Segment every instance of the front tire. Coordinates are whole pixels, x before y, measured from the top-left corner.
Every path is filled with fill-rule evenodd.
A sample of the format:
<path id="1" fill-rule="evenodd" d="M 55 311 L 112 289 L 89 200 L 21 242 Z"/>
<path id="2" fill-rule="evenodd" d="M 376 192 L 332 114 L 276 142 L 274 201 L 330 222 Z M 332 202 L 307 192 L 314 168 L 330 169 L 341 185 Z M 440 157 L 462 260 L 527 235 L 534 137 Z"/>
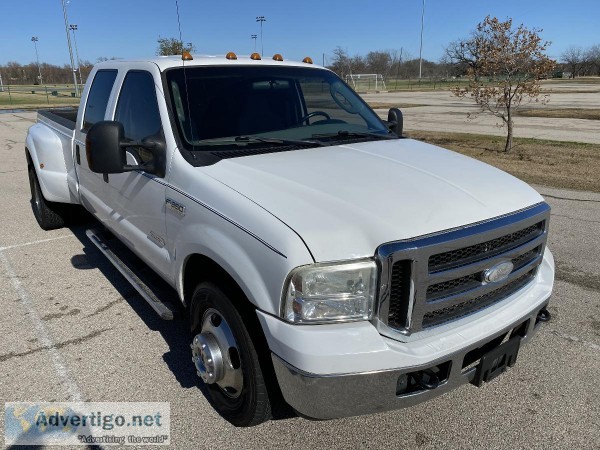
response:
<path id="1" fill-rule="evenodd" d="M 190 322 L 191 326 L 193 362 L 199 375 L 206 387 L 209 398 L 214 408 L 227 420 L 235 426 L 246 427 L 257 425 L 270 419 L 271 409 L 268 392 L 256 349 L 240 314 L 226 294 L 213 284 L 206 282 L 198 285 L 192 297 L 190 308 Z"/>

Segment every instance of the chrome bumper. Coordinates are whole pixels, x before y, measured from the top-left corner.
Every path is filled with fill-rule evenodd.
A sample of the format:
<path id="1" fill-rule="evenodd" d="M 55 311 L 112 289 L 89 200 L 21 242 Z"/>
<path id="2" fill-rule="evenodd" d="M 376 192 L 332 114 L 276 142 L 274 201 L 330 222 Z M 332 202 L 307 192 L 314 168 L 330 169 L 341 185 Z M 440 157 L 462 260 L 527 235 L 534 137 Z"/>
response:
<path id="1" fill-rule="evenodd" d="M 516 321 L 501 332 L 489 337 L 487 340 L 465 348 L 440 360 L 436 360 L 417 367 L 404 367 L 400 369 L 339 375 L 321 375 L 304 372 L 292 366 L 273 353 L 272 358 L 279 385 L 285 399 L 299 414 L 316 419 L 330 419 L 376 413 L 408 407 L 434 398 L 472 381 L 476 377 L 477 368 L 470 365 L 463 369 L 463 364 L 468 353 L 485 345 L 512 331 L 519 330 L 522 344 L 528 342 L 538 330 L 542 322 L 538 317 L 548 304 L 547 300 L 544 305 Z M 443 365 L 449 369 L 447 375 L 435 389 L 421 389 L 407 393 L 398 392 L 408 374 Z"/>

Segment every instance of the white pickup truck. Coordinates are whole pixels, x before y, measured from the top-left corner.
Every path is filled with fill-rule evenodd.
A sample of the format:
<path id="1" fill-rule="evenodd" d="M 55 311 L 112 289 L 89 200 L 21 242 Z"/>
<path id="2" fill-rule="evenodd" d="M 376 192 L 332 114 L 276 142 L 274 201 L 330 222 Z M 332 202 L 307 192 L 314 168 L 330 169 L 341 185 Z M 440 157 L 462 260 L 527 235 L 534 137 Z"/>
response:
<path id="1" fill-rule="evenodd" d="M 100 222 L 86 234 L 165 320 L 173 318 L 173 311 L 189 315 L 191 358 L 212 404 L 224 418 L 241 427 L 268 421 L 273 406 L 282 398 L 302 416 L 324 419 L 379 412 L 410 406 L 443 394 L 465 383 L 483 384 L 514 365 L 519 349 L 550 317 L 546 308 L 553 288 L 554 261 L 546 245 L 550 209 L 540 195 L 525 183 L 497 169 L 454 152 L 402 137 L 402 114 L 393 108 L 385 122 L 333 72 L 305 61 L 288 63 L 279 55 L 264 60 L 257 54 L 239 58 L 231 52 L 225 57 L 161 57 L 146 60 L 108 61 L 93 67 L 78 110 L 39 111 L 38 122 L 30 128 L 26 141 L 33 213 L 44 230 L 64 226 L 80 204 Z"/>

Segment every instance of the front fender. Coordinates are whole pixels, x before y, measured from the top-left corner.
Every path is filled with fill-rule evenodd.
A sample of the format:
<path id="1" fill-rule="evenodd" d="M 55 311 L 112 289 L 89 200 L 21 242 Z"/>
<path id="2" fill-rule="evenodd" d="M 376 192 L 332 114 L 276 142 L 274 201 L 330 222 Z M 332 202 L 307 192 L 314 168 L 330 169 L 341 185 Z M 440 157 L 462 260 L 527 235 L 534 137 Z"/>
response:
<path id="1" fill-rule="evenodd" d="M 287 276 L 291 269 L 299 265 L 310 263 L 308 254 L 289 255 L 282 256 L 237 228 L 226 223 L 210 224 L 196 222 L 181 230 L 175 242 L 176 268 L 176 287 L 181 299 L 184 298 L 184 280 L 185 264 L 191 256 L 197 254 L 210 258 L 229 274 L 237 283 L 251 303 L 259 309 L 270 314 L 278 315 L 282 287 Z"/>

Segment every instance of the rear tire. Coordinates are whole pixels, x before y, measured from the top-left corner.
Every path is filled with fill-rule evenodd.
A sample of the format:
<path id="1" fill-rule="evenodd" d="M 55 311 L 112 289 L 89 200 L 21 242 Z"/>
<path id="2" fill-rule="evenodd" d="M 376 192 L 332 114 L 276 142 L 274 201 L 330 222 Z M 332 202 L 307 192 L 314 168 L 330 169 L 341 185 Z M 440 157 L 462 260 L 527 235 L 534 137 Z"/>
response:
<path id="1" fill-rule="evenodd" d="M 269 420 L 271 416 L 271 407 L 267 388 L 256 349 L 240 314 L 226 294 L 212 283 L 205 282 L 198 285 L 192 297 L 190 308 L 190 326 L 192 334 L 192 348 L 195 357 L 199 354 L 199 341 L 213 343 L 215 354 L 223 355 L 223 368 L 205 367 L 211 374 L 221 371 L 241 370 L 243 380 L 239 392 L 225 389 L 216 382 L 205 382 L 206 390 L 213 407 L 227 420 L 235 426 L 244 427 L 254 426 Z M 230 330 L 235 342 L 233 346 L 230 342 L 223 346 L 223 340 L 210 333 L 210 326 L 211 315 L 216 316 L 217 327 L 226 326 L 226 332 Z M 228 373 L 229 379 L 235 379 L 235 374 Z M 231 347 L 234 347 L 234 357 L 231 358 Z M 220 341 L 217 349 L 214 343 Z M 212 363 L 212 359 L 207 359 L 208 364 Z M 200 374 L 197 361 L 196 368 Z M 224 365 L 232 363 L 229 368 Z"/>
<path id="2" fill-rule="evenodd" d="M 44 230 L 50 230 L 65 227 L 66 219 L 69 215 L 68 206 L 59 203 L 49 202 L 44 198 L 35 169 L 30 165 L 28 169 L 31 194 L 31 204 L 34 216 L 40 227 Z"/>

